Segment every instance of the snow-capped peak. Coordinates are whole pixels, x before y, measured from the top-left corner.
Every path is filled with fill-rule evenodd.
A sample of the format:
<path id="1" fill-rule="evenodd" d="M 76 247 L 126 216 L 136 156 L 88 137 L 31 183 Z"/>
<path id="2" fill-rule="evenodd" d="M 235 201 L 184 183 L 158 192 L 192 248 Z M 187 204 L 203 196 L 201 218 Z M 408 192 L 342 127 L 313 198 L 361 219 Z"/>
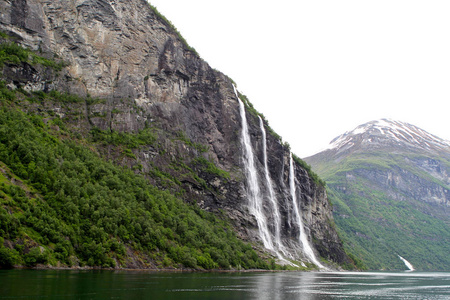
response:
<path id="1" fill-rule="evenodd" d="M 360 125 L 353 130 L 345 133 L 337 137 L 331 141 L 328 149 L 336 149 L 334 150 L 348 149 L 357 144 L 364 146 L 378 147 L 387 145 L 392 146 L 404 146 L 424 149 L 429 150 L 446 151 L 450 151 L 450 142 L 442 139 L 431 134 L 422 129 L 410 124 L 390 119 L 381 119 L 379 120 L 373 121 Z"/>

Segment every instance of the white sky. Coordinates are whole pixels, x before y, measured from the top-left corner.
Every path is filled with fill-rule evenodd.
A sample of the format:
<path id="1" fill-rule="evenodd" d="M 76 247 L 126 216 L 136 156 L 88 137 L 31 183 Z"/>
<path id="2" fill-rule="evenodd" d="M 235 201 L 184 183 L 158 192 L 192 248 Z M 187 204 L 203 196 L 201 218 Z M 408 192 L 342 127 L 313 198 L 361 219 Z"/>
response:
<path id="1" fill-rule="evenodd" d="M 333 138 L 363 123 L 382 118 L 389 118 L 413 124 L 442 138 L 450 139 L 450 1 L 384 0 L 280 0 L 274 1 L 258 0 L 232 0 L 222 1 L 200 0 L 148 0 L 173 23 L 191 46 L 214 68 L 226 74 L 236 82 L 239 91 L 247 96 L 258 111 L 264 114 L 271 127 L 289 143 L 293 151 L 300 157 L 306 157 L 324 149 Z"/>

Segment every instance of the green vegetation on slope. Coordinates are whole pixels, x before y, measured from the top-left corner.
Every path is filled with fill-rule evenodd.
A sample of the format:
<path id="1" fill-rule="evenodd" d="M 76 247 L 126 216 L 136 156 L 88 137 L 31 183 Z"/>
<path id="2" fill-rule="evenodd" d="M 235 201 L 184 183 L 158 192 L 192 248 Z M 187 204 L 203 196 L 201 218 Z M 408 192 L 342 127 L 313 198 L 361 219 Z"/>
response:
<path id="1" fill-rule="evenodd" d="M 66 65 L 62 62 L 56 62 L 53 60 L 47 59 L 34 53 L 31 51 L 20 46 L 13 42 L 0 43 L 0 65 L 3 65 L 5 63 L 14 64 L 18 64 L 24 62 L 30 63 L 32 65 L 40 64 L 41 65 L 55 69 L 56 71 L 60 71 Z M 0 37 L 8 39 L 8 37 L 3 35 Z"/>
<path id="2" fill-rule="evenodd" d="M 106 160 L 99 155 L 97 145 L 110 145 L 125 148 L 124 153 L 132 159 L 137 159 L 131 150 L 144 145 L 152 145 L 158 136 L 152 128 L 146 128 L 135 134 L 118 133 L 113 131 L 102 131 L 95 128 L 85 135 L 70 130 L 66 120 L 62 120 L 51 111 L 32 110 L 33 105 L 51 102 L 59 102 L 65 105 L 89 104 L 97 101 L 54 92 L 28 93 L 20 89 L 12 92 L 0 81 L 0 267 L 10 267 L 16 265 L 34 266 L 40 264 L 71 266 L 86 266 L 118 267 L 132 265 L 139 267 L 183 267 L 204 269 L 253 268 L 267 269 L 276 267 L 273 263 L 269 264 L 261 259 L 249 244 L 239 240 L 229 224 L 211 213 L 203 211 L 195 204 L 188 204 L 170 192 L 152 186 L 144 176 L 137 174 L 130 169 Z M 59 64 L 52 62 L 14 44 L 3 44 L 0 48 L 0 62 L 12 64 L 26 63 L 37 64 L 52 68 L 59 68 Z M 195 163 L 204 171 L 226 178 L 230 175 L 219 169 L 211 162 L 199 156 Z M 202 154 L 206 147 L 185 140 Z M 160 172 L 159 176 L 168 177 L 172 184 L 177 184 L 177 179 Z M 173 165 L 194 172 L 181 161 Z M 28 113 L 20 111 L 18 103 L 30 109 Z M 77 112 L 73 112 L 74 119 L 78 118 Z"/>
<path id="3" fill-rule="evenodd" d="M 313 180 L 317 185 L 324 187 L 326 186 L 326 182 L 319 177 L 316 173 L 312 171 L 311 166 L 301 159 L 294 154 L 292 154 L 293 160 L 299 164 L 302 168 L 306 170 L 308 174 Z"/>
<path id="4" fill-rule="evenodd" d="M 58 261 L 69 266 L 77 264 L 108 267 L 125 264 L 126 252 L 132 249 L 165 266 L 182 265 L 193 268 L 268 268 L 267 264 L 259 259 L 250 246 L 238 240 L 230 227 L 213 215 L 200 210 L 197 206 L 186 204 L 181 200 L 148 184 L 147 180 L 129 170 L 106 162 L 86 147 L 75 141 L 58 139 L 51 132 L 52 123 L 44 124 L 42 117 L 4 108 L 0 112 L 0 160 L 6 164 L 3 168 L 0 199 L 1 203 L 0 213 L 1 219 L 0 236 L 15 244 L 14 249 L 2 247 L 2 265 L 17 264 L 33 265 L 37 263 L 54 263 Z M 11 182 L 24 182 L 17 186 Z M 30 260 L 30 255 L 38 256 Z"/>
<path id="5" fill-rule="evenodd" d="M 197 51 L 193 47 L 189 45 L 185 39 L 174 25 L 174 24 L 158 11 L 156 7 L 149 3 L 148 3 L 150 8 L 154 11 L 155 14 L 167 24 L 168 24 L 171 29 L 175 32 L 181 41 L 187 48 L 189 50 L 196 54 L 198 56 L 200 56 Z"/>
<path id="6" fill-rule="evenodd" d="M 104 121 L 107 115 L 121 114 L 121 110 L 104 111 L 90 110 L 105 104 L 106 100 L 81 97 L 56 91 L 27 92 L 19 87 L 13 91 L 0 80 L 0 267 L 23 265 L 32 267 L 38 264 L 60 266 L 140 267 L 214 269 L 244 268 L 279 269 L 274 260 L 267 261 L 260 258 L 251 245 L 239 240 L 225 216 L 201 210 L 194 199 L 185 196 L 184 184 L 220 198 L 212 181 L 228 184 L 232 178 L 231 174 L 218 168 L 207 154 L 207 146 L 190 141 L 183 132 L 166 132 L 153 123 L 135 133 L 126 133 L 95 127 L 93 119 Z M 0 65 L 9 67 L 39 65 L 46 70 L 60 71 L 65 63 L 52 61 L 10 42 L 8 36 L 0 35 Z M 157 157 L 143 166 L 144 157 L 148 152 Z M 310 173 L 310 167 L 295 156 L 296 160 Z M 267 126 L 267 121 L 245 100 L 246 105 L 263 118 Z M 177 152 L 177 147 L 189 150 L 189 154 Z M 138 113 L 139 107 L 133 106 L 133 111 Z M 268 126 L 270 134 L 278 137 Z"/>
<path id="7" fill-rule="evenodd" d="M 450 264 L 448 255 L 450 235 L 447 225 L 442 221 L 422 211 L 423 203 L 407 198 L 403 200 L 396 200 L 386 191 L 367 178 L 368 174 L 382 174 L 397 166 L 401 166 L 406 170 L 414 171 L 412 167 L 405 164 L 404 156 L 377 153 L 377 154 L 365 154 L 366 160 L 361 156 L 350 157 L 334 168 L 328 168 L 326 177 L 329 197 L 334 206 L 334 217 L 346 250 L 353 255 L 359 257 L 368 268 L 377 270 L 382 269 L 392 270 L 405 269 L 403 262 L 397 256 L 402 255 L 417 268 L 424 270 L 445 270 Z M 426 175 L 416 169 L 413 174 Z"/>

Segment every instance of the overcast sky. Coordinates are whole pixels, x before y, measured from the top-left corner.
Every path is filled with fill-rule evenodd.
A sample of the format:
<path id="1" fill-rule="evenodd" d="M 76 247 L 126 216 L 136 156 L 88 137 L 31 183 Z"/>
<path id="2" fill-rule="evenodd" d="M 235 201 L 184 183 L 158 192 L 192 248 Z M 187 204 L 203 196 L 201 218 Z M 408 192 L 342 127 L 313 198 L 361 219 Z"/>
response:
<path id="1" fill-rule="evenodd" d="M 363 123 L 382 118 L 389 118 L 413 124 L 444 139 L 450 138 L 450 1 L 380 0 L 373 1 L 357 0 L 279 0 L 275 1 L 255 0 L 232 0 L 222 1 L 200 0 L 149 0 L 153 5 L 174 24 L 190 45 L 214 68 L 226 74 L 236 82 L 238 90 L 247 96 L 259 112 L 263 113 L 273 129 L 287 141 L 298 156 L 305 157 L 324 149 L 333 138 Z"/>

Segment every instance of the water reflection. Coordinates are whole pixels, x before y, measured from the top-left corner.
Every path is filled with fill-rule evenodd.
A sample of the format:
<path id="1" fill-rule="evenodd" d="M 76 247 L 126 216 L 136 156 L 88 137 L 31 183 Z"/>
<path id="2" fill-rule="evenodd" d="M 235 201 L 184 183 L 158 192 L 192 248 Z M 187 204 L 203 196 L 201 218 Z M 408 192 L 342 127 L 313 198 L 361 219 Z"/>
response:
<path id="1" fill-rule="evenodd" d="M 282 296 L 284 287 L 283 284 L 283 278 L 280 276 L 255 276 L 255 283 L 256 289 L 255 298 L 263 300 L 271 300 L 269 299 L 279 300 L 283 299 Z"/>
<path id="2" fill-rule="evenodd" d="M 315 294 L 311 292 L 316 286 L 319 273 L 297 273 L 296 276 L 291 276 L 290 277 L 288 273 L 284 274 L 280 274 L 284 276 L 284 294 L 287 296 L 282 299 L 294 299 L 309 300 L 318 299 Z"/>
<path id="3" fill-rule="evenodd" d="M 327 273 L 288 272 L 284 273 L 161 273 L 138 271 L 79 271 L 45 270 L 0 270 L 0 299 L 165 299 L 221 299 L 294 300 L 351 299 L 429 299 L 433 300 L 450 299 L 450 273 L 353 273 L 349 272 Z"/>

